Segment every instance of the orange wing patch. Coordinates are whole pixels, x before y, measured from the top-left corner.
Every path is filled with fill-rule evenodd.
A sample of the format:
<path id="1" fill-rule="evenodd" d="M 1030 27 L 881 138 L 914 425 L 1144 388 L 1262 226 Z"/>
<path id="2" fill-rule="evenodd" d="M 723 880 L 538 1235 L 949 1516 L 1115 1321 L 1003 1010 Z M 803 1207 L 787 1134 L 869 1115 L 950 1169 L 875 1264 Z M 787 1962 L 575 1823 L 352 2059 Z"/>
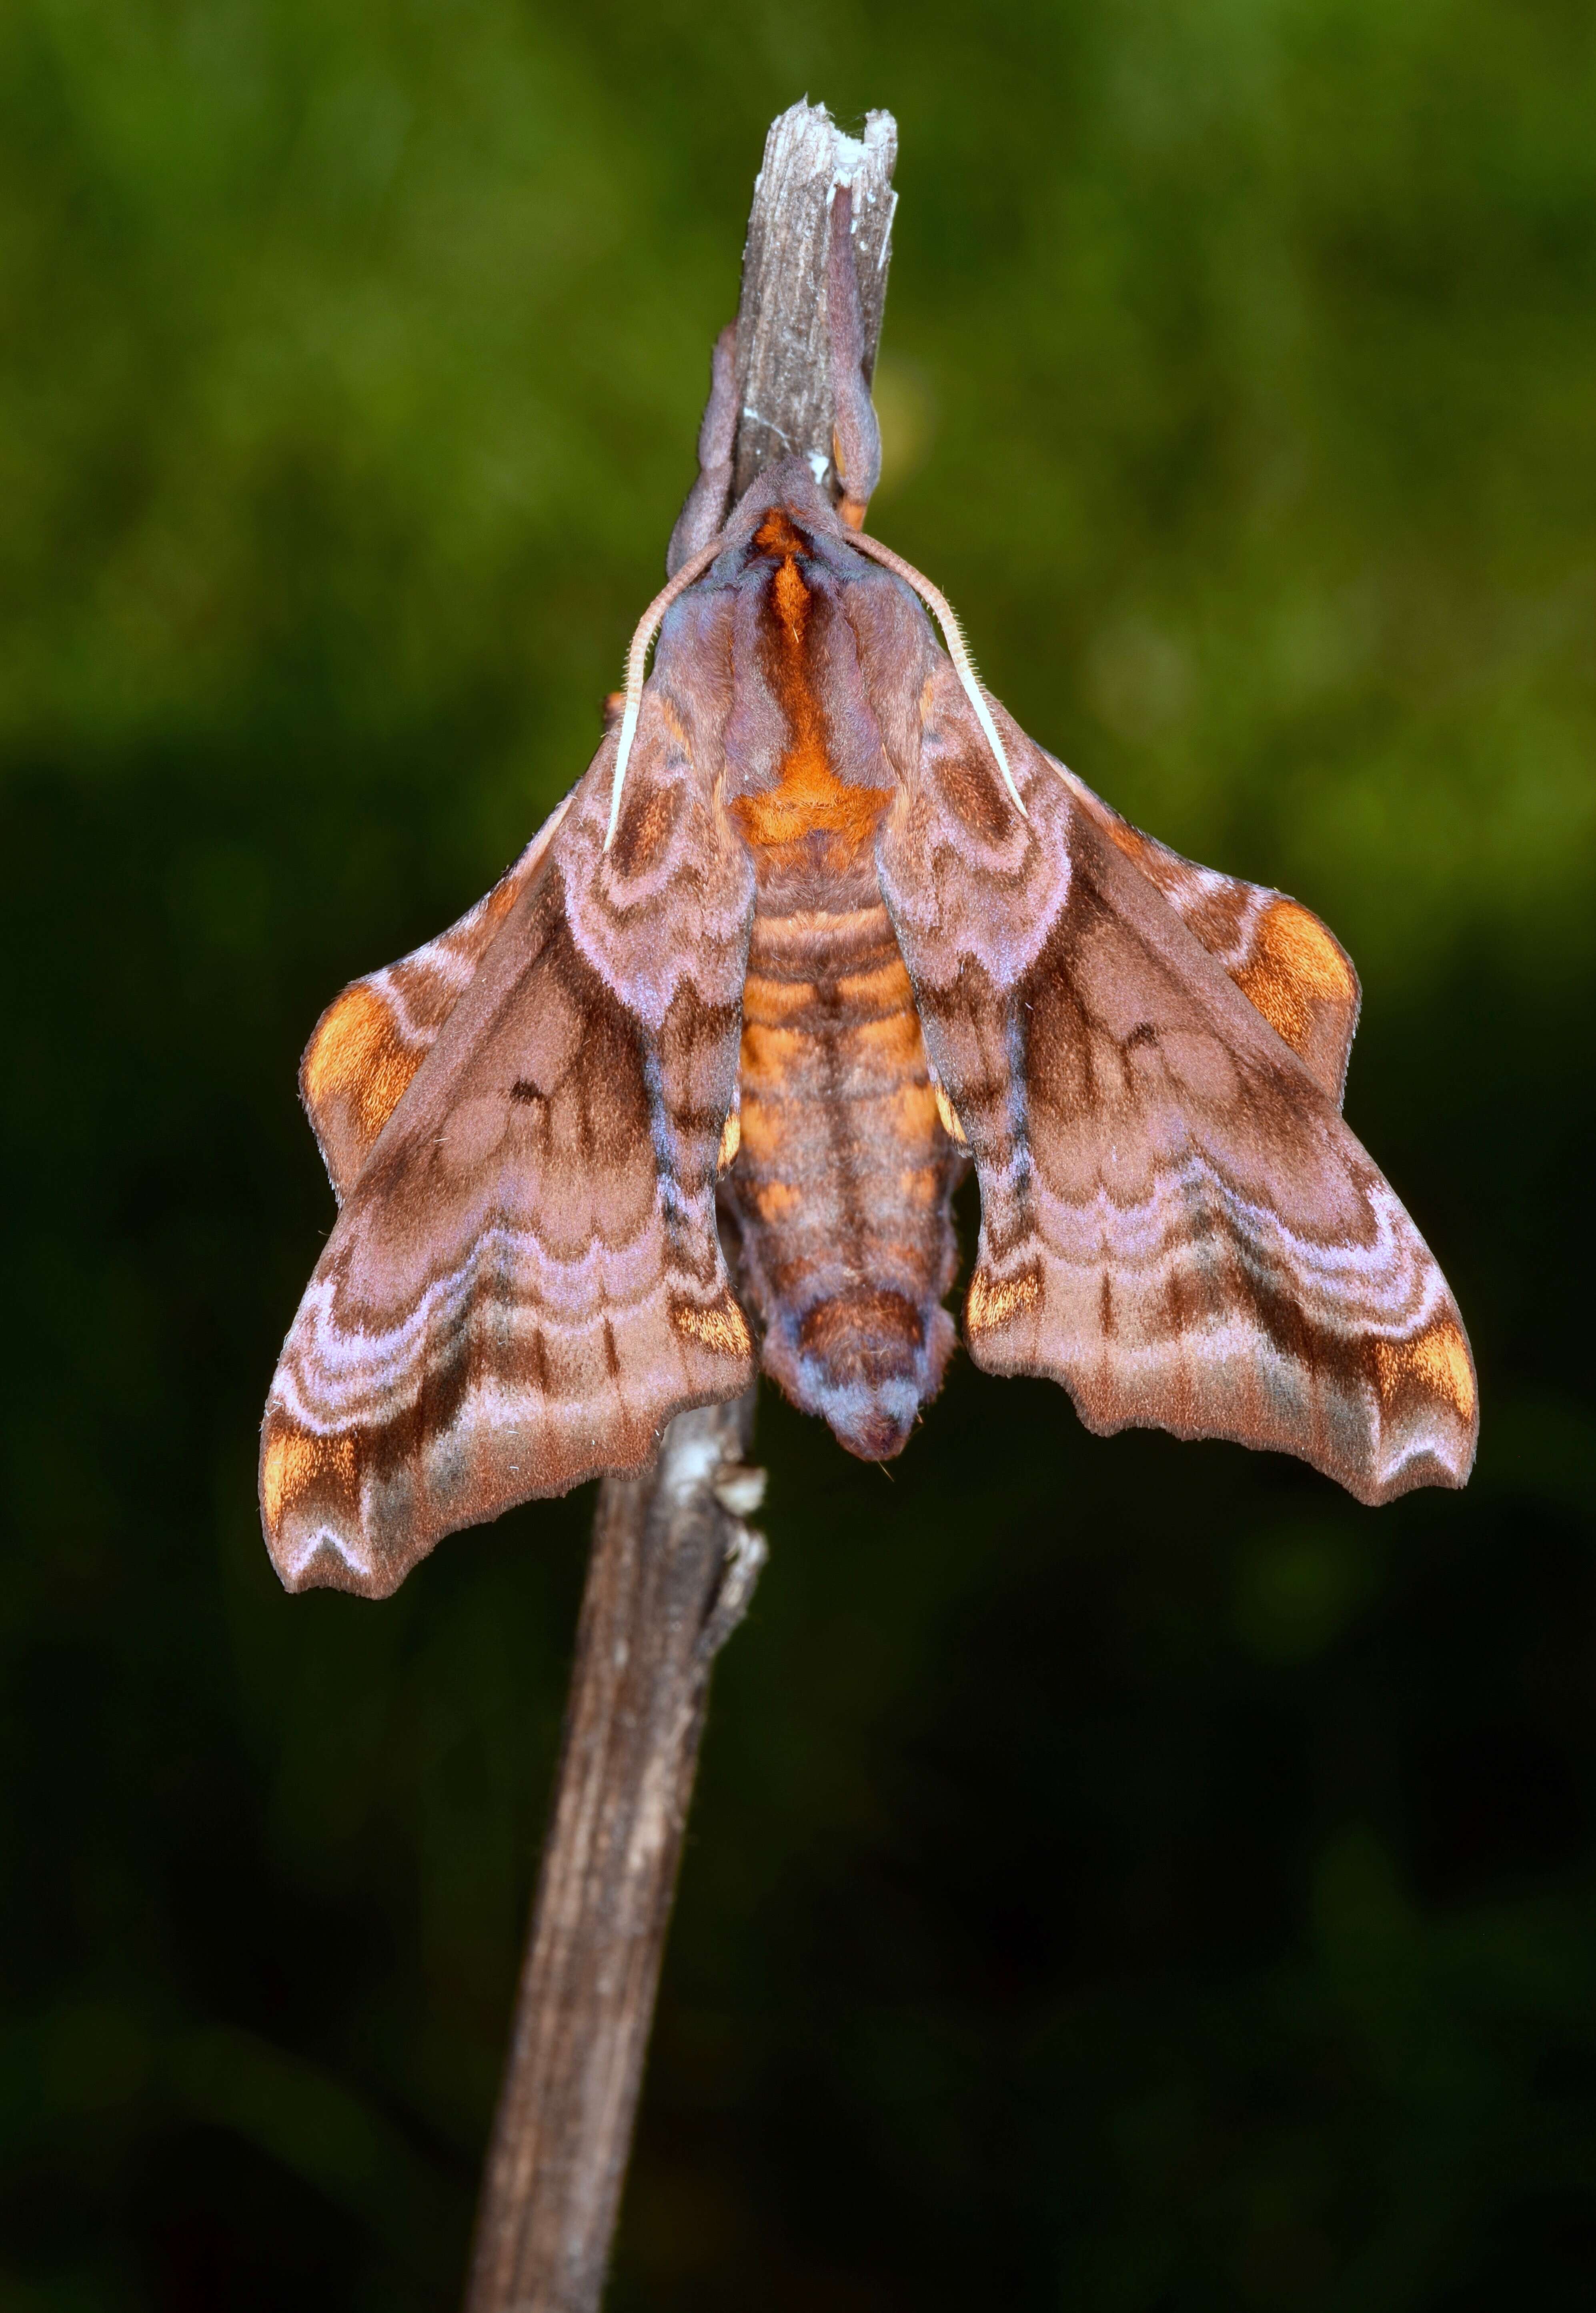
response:
<path id="1" fill-rule="evenodd" d="M 356 1482 L 356 1440 L 352 1435 L 320 1437 L 296 1427 L 291 1428 L 272 1423 L 262 1456 L 260 1484 L 262 1508 L 269 1535 L 275 1538 L 280 1530 L 284 1513 L 315 1487 L 330 1483 L 340 1494 L 352 1495 Z"/>
<path id="2" fill-rule="evenodd" d="M 1257 923 L 1247 961 L 1232 974 L 1239 989 L 1314 1073 L 1322 1076 L 1321 1063 L 1336 1059 L 1349 1043 L 1359 1002 L 1357 979 L 1338 943 L 1316 916 L 1296 901 L 1282 897 L 1267 907 Z"/>
<path id="3" fill-rule="evenodd" d="M 1107 805 L 1101 805 L 1107 831 L 1118 849 L 1135 865 L 1145 872 L 1153 872 L 1158 865 L 1157 853 L 1163 849 Z"/>
<path id="4" fill-rule="evenodd" d="M 425 1048 L 405 1042 L 389 1006 L 366 982 L 357 982 L 332 1003 L 314 1031 L 302 1063 L 301 1091 L 336 1172 L 341 1174 L 341 1144 L 347 1138 L 363 1152 L 368 1150 L 403 1096 L 425 1055 Z"/>
<path id="5" fill-rule="evenodd" d="M 394 1112 L 488 948 L 540 868 L 570 803 L 568 796 L 491 891 L 445 932 L 382 971 L 353 983 L 323 1012 L 300 1063 L 300 1090 L 339 1202 L 349 1194 L 376 1139 Z"/>
<path id="6" fill-rule="evenodd" d="M 1000 1279 L 983 1267 L 976 1270 L 972 1279 L 966 1311 L 966 1330 L 972 1339 L 1001 1330 L 1017 1317 L 1028 1315 L 1042 1298 L 1043 1286 L 1040 1263 L 1033 1261 L 1010 1278 Z"/>
<path id="7" fill-rule="evenodd" d="M 936 1080 L 931 1086 L 939 1119 L 946 1134 L 957 1147 L 967 1149 L 969 1146 L 967 1136 L 940 1082 Z"/>
<path id="8" fill-rule="evenodd" d="M 727 1293 L 719 1303 L 707 1307 L 682 1297 L 672 1298 L 669 1306 L 670 1324 L 678 1335 L 722 1356 L 743 1357 L 751 1353 L 752 1343 L 746 1321 L 736 1300 Z"/>
<path id="9" fill-rule="evenodd" d="M 1197 866 L 1131 824 L 1061 764 L 1053 766 L 1089 818 L 1156 887 L 1193 934 L 1338 1105 L 1361 1001 L 1358 981 L 1349 957 L 1324 924 L 1302 904 L 1276 892 Z"/>
<path id="10" fill-rule="evenodd" d="M 1443 1315 L 1409 1341 L 1377 1339 L 1373 1344 L 1377 1382 L 1382 1403 L 1389 1407 L 1398 1396 L 1415 1387 L 1424 1396 L 1439 1397 L 1452 1407 L 1465 1425 L 1472 1422 L 1477 1400 L 1471 1355 L 1459 1326 L 1451 1315 Z"/>

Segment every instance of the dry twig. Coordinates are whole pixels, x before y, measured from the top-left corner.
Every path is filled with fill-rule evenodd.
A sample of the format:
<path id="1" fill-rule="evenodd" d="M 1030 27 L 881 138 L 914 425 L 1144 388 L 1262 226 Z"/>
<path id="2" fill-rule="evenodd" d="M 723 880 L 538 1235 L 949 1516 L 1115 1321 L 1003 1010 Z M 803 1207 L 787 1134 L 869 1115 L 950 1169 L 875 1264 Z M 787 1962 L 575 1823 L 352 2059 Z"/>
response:
<path id="1" fill-rule="evenodd" d="M 742 1519 L 757 1503 L 760 1482 L 744 1465 L 754 1413 L 752 1391 L 742 1401 L 681 1414 L 668 1426 L 652 1476 L 602 1484 L 573 1667 L 565 1737 L 503 2084 L 488 2159 L 467 2299 L 468 2313 L 597 2313 L 621 2196 L 714 1656 L 745 1609 L 765 1547 Z M 798 104 L 772 125 L 749 220 L 736 335 L 737 422 L 732 463 L 738 495 L 773 458 L 799 451 L 823 477 L 831 472 L 832 408 L 824 293 L 834 187 L 849 182 L 868 376 L 872 373 L 886 290 L 896 129 L 888 114 L 871 113 L 861 142 L 841 136 L 823 108 Z"/>

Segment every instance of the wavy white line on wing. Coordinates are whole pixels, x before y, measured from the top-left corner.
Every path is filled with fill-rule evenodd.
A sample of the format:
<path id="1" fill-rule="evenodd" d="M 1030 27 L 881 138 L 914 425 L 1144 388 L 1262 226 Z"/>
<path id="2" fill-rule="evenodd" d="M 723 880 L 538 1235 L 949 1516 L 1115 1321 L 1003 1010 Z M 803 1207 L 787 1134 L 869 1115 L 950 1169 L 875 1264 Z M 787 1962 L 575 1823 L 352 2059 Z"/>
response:
<path id="1" fill-rule="evenodd" d="M 1082 1270 L 1100 1267 L 1106 1259 L 1135 1271 L 1140 1279 L 1193 1255 L 1192 1202 L 1215 1203 L 1240 1248 L 1274 1260 L 1301 1296 L 1306 1287 L 1321 1306 L 1344 1310 L 1353 1286 L 1383 1315 L 1395 1303 L 1411 1306 L 1415 1284 L 1432 1306 L 1442 1283 L 1439 1271 L 1403 1206 L 1384 1182 L 1371 1182 L 1362 1201 L 1375 1226 L 1372 1241 L 1362 1244 L 1298 1236 L 1272 1208 L 1244 1196 L 1195 1151 L 1178 1168 L 1160 1168 L 1152 1194 L 1127 1207 L 1100 1185 L 1089 1202 L 1060 1197 L 1038 1176 L 1033 1188 L 1045 1239 L 1057 1254 Z"/>
<path id="2" fill-rule="evenodd" d="M 481 1297 L 484 1270 L 498 1267 L 518 1290 L 495 1306 L 503 1330 L 586 1334 L 607 1313 L 621 1317 L 651 1300 L 669 1268 L 653 1229 L 646 1228 L 623 1249 L 593 1243 L 580 1262 L 553 1263 L 535 1234 L 501 1224 L 481 1234 L 463 1262 L 431 1281 L 398 1323 L 379 1332 L 352 1330 L 334 1314 L 340 1280 L 333 1275 L 312 1280 L 287 1339 L 275 1395 L 311 1429 L 324 1426 L 308 1398 L 339 1408 L 341 1420 L 325 1426 L 347 1427 L 352 1407 L 381 1404 L 390 1415 L 396 1404 L 413 1402 L 425 1377 L 424 1350 L 429 1342 L 463 1328 Z"/>

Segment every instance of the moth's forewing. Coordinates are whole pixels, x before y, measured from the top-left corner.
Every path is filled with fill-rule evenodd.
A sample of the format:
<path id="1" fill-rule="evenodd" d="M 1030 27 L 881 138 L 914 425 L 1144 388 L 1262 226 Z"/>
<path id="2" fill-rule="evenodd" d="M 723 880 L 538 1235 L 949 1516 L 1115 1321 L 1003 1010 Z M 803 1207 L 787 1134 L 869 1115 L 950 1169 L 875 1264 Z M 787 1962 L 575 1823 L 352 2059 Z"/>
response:
<path id="1" fill-rule="evenodd" d="M 1352 960 L 1322 919 L 1290 895 L 1198 866 L 1133 826 L 1053 757 L 1045 758 L 1078 803 L 1152 884 L 1204 947 L 1292 1050 L 1321 1086 L 1339 1107 L 1361 1003 L 1360 985 Z"/>
<path id="2" fill-rule="evenodd" d="M 965 1318 L 972 1355 L 991 1371 L 1046 1373 L 1068 1386 L 1086 1423 L 1101 1433 L 1141 1423 L 1297 1453 L 1371 1503 L 1424 1483 L 1462 1484 L 1471 1465 L 1478 1419 L 1472 1363 L 1459 1313 L 1440 1271 L 1393 1192 L 1337 1114 L 1335 1098 L 1009 717 L 1001 726 L 1028 815 L 1015 813 L 974 716 L 949 673 L 929 690 L 919 754 L 880 841 L 883 885 L 914 985 L 930 1054 L 973 1148 L 983 1198 L 981 1242 Z"/>
<path id="3" fill-rule="evenodd" d="M 684 1406 L 736 1395 L 753 1374 L 748 1327 L 729 1288 L 714 1222 L 715 1158 L 736 1085 L 738 1012 L 753 893 L 747 861 L 713 808 L 713 774 L 683 742 L 681 717 L 655 703 L 644 717 L 616 842 L 604 852 L 613 741 L 606 742 L 550 842 L 545 870 L 529 877 L 354 1183 L 290 1331 L 268 1403 L 261 1455 L 262 1518 L 278 1570 L 291 1588 L 321 1582 L 381 1596 L 447 1531 L 490 1517 L 519 1499 L 562 1491 L 593 1472 L 645 1466 L 665 1420 Z"/>
<path id="4" fill-rule="evenodd" d="M 323 1012 L 307 1044 L 300 1065 L 300 1093 L 339 1204 L 347 1198 L 373 1148 L 492 943 L 541 866 L 571 799 L 568 795 L 494 887 L 448 929 L 398 961 L 348 985 Z"/>

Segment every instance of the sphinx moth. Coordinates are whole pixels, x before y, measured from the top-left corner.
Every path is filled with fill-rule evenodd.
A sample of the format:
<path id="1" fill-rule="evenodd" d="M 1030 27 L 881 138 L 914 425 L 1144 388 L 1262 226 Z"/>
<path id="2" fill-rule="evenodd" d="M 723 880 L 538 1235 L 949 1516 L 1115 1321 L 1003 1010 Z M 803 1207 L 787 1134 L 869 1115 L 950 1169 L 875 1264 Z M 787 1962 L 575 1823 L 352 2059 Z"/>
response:
<path id="1" fill-rule="evenodd" d="M 283 1581 L 385 1596 L 442 1535 L 605 1471 L 642 1470 L 675 1412 L 743 1392 L 759 1367 L 862 1457 L 896 1455 L 955 1349 L 953 1188 L 973 1165 L 982 1212 L 963 1334 L 978 1366 L 1060 1381 L 1094 1432 L 1142 1424 L 1297 1454 L 1369 1503 L 1468 1476 L 1478 1424 L 1472 1359 L 1456 1303 L 1417 1229 L 1339 1113 L 1360 985 L 1340 943 L 1294 899 L 1192 864 L 1127 824 L 983 691 L 942 598 L 860 527 L 879 453 L 836 281 L 836 499 L 801 457 L 772 465 L 730 508 L 730 341 L 719 347 L 696 483 L 671 542 L 672 580 L 639 627 L 624 699 L 588 770 L 494 890 L 442 937 L 340 994 L 311 1036 L 300 1083 L 341 1209 L 285 1343 L 263 1422 L 260 1486 L 266 1537 Z"/>

